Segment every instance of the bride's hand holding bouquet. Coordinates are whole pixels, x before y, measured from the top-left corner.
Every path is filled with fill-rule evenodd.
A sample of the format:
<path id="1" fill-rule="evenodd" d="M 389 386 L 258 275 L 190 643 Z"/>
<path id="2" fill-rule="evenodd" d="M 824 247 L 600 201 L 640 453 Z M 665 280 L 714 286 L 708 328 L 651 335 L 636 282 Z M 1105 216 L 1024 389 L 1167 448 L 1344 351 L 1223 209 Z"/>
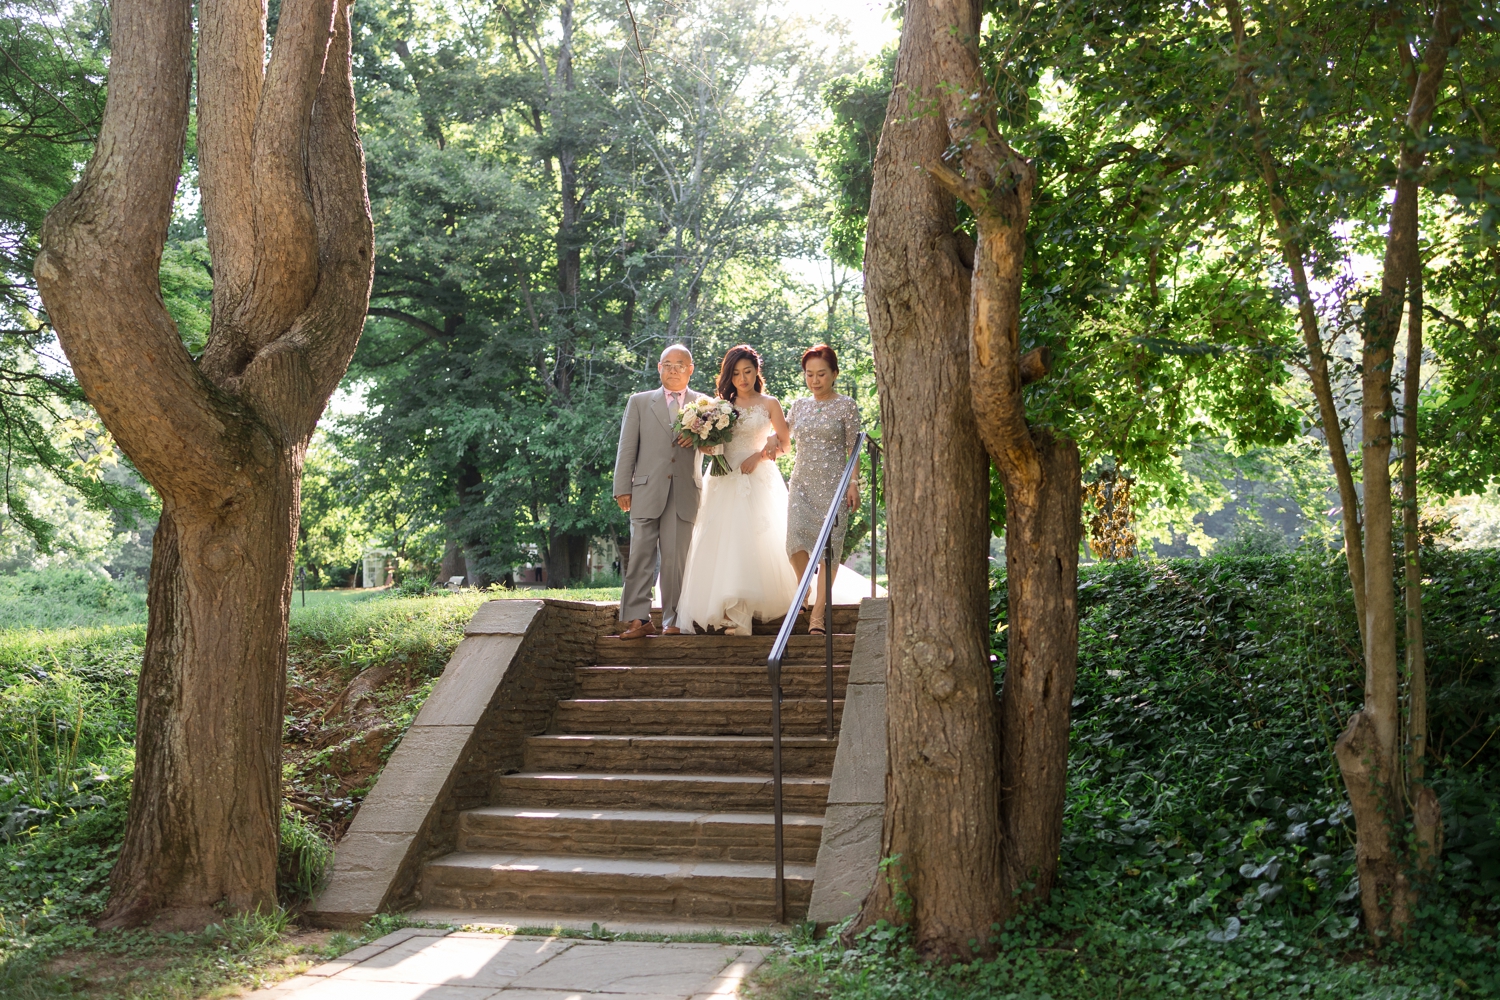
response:
<path id="1" fill-rule="evenodd" d="M 731 439 L 733 426 L 740 415 L 729 401 L 702 396 L 680 409 L 673 428 L 680 438 L 702 450 L 725 444 Z M 711 454 L 710 475 L 719 476 L 727 475 L 732 471 L 723 454 Z"/>

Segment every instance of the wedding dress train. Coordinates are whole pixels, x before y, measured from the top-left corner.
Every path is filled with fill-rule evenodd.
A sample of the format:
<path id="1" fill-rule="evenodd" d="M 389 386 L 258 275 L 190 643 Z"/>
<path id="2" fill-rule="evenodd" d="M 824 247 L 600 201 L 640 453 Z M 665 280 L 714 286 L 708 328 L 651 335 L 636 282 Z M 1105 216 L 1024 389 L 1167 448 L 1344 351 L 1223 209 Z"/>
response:
<path id="1" fill-rule="evenodd" d="M 726 476 L 705 476 L 678 607 L 678 622 L 686 629 L 690 624 L 702 629 L 731 627 L 739 634 L 750 634 L 752 619 L 768 620 L 784 616 L 796 592 L 797 579 L 784 551 L 787 524 L 788 490 L 775 461 L 760 461 L 749 476 L 738 471 L 744 459 L 763 448 L 772 431 L 769 412 L 765 406 L 742 407 L 731 440 L 725 447 L 725 456 L 732 471 Z"/>

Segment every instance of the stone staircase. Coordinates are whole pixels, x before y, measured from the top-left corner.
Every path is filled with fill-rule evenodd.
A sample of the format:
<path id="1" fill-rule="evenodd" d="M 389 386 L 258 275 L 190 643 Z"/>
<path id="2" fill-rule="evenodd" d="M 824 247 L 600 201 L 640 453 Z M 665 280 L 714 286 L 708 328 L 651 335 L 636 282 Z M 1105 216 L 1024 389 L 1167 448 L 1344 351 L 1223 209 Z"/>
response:
<path id="1" fill-rule="evenodd" d="M 598 638 L 595 663 L 577 668 L 573 697 L 559 702 L 547 733 L 526 738 L 522 770 L 492 775 L 489 805 L 460 813 L 456 850 L 424 865 L 420 880 L 421 907 L 534 925 L 552 918 L 718 923 L 768 923 L 775 915 L 769 683 L 765 667 L 778 623 L 757 624 L 754 636 L 658 636 L 627 642 L 613 636 Z M 858 612 L 853 605 L 834 608 L 835 732 L 826 735 L 824 637 L 807 635 L 805 611 L 791 640 L 783 669 L 784 846 L 789 921 L 803 919 L 810 897 Z"/>

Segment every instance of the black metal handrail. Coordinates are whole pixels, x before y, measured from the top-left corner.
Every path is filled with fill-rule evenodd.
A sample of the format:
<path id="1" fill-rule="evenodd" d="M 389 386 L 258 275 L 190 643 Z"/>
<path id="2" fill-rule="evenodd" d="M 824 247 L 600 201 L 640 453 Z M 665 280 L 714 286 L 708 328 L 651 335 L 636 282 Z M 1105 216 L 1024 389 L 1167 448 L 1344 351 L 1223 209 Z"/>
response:
<path id="1" fill-rule="evenodd" d="M 772 695 L 772 753 L 776 910 L 778 923 L 785 923 L 786 905 L 784 871 L 781 706 L 782 699 L 781 668 L 787 645 L 803 606 L 821 557 L 824 562 L 824 623 L 826 664 L 827 736 L 833 737 L 833 644 L 832 557 L 830 541 L 867 436 L 862 430 L 858 435 L 837 489 L 834 494 L 794 598 L 782 623 L 768 659 L 768 670 Z"/>

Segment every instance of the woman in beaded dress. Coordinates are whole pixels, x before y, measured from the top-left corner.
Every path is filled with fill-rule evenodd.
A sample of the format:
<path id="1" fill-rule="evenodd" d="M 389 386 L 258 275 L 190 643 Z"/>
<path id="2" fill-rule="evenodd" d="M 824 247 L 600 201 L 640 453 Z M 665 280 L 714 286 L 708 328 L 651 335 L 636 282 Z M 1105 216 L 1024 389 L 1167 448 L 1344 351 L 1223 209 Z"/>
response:
<path id="1" fill-rule="evenodd" d="M 813 396 L 795 400 L 788 416 L 791 440 L 796 443 L 794 467 L 789 486 L 786 552 L 799 577 L 804 571 L 862 423 L 854 400 L 835 391 L 839 363 L 831 346 L 817 345 L 803 353 L 802 366 L 805 384 Z M 851 511 L 857 508 L 859 498 L 857 472 L 844 499 L 846 511 L 839 519 L 830 541 L 836 579 Z M 819 578 L 813 586 L 814 600 L 809 630 L 817 635 L 825 632 L 824 582 Z M 786 443 L 775 437 L 766 445 L 768 458 L 787 450 Z"/>

